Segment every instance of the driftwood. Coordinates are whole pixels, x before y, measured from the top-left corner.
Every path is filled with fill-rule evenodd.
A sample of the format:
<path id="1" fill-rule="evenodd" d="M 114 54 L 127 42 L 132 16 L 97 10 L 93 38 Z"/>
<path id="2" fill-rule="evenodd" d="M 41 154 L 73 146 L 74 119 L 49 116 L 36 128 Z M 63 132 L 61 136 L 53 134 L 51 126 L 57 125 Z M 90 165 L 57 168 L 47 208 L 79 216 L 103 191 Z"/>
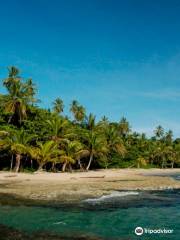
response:
<path id="1" fill-rule="evenodd" d="M 17 175 L 7 175 L 3 177 L 7 178 L 12 177 L 17 177 Z"/>
<path id="2" fill-rule="evenodd" d="M 105 174 L 104 176 L 91 176 L 87 177 L 89 176 L 85 177 L 79 177 L 82 178 L 105 178 Z"/>

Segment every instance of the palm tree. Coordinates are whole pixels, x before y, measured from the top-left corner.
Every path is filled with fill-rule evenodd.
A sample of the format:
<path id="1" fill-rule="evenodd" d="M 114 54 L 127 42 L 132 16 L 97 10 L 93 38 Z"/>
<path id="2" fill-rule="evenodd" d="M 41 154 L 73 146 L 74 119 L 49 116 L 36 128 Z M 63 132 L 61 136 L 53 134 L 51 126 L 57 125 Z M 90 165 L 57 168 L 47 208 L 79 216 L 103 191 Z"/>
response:
<path id="1" fill-rule="evenodd" d="M 78 106 L 75 116 L 76 121 L 81 122 L 84 120 L 85 116 L 85 108 L 82 106 Z"/>
<path id="2" fill-rule="evenodd" d="M 3 84 L 8 90 L 10 92 L 11 92 L 14 84 L 20 81 L 21 78 L 19 76 L 19 71 L 20 73 L 19 69 L 13 66 L 9 67 L 8 68 L 8 73 L 9 71 L 8 78 L 4 79 Z"/>
<path id="3" fill-rule="evenodd" d="M 64 146 L 64 151 L 60 158 L 60 159 L 63 164 L 62 170 L 63 172 L 65 171 L 67 166 L 69 166 L 69 169 L 72 170 L 71 164 L 75 164 L 76 161 L 80 159 L 82 155 L 86 153 L 86 151 L 87 150 L 83 149 L 83 145 L 78 141 L 77 140 L 75 141 L 66 140 Z"/>
<path id="4" fill-rule="evenodd" d="M 125 137 L 126 137 L 129 132 L 130 132 L 130 128 L 129 123 L 126 119 L 127 118 L 123 117 L 122 118 L 119 123 L 118 126 L 118 128 L 120 136 Z"/>
<path id="5" fill-rule="evenodd" d="M 8 132 L 4 130 L 0 130 L 0 139 L 2 139 L 6 138 L 9 134 Z"/>
<path id="6" fill-rule="evenodd" d="M 173 134 L 172 130 L 169 130 L 169 131 L 165 133 L 165 138 L 164 136 L 165 140 L 165 141 L 167 145 L 171 145 L 173 141 Z"/>
<path id="7" fill-rule="evenodd" d="M 29 148 L 29 151 L 28 151 L 31 157 L 37 161 L 39 165 L 38 171 L 40 171 L 42 170 L 44 165 L 49 162 L 58 162 L 60 158 L 61 151 L 58 149 L 58 145 L 53 141 L 48 141 L 44 143 L 39 142 L 37 145 L 37 147 L 33 147 Z"/>
<path id="8" fill-rule="evenodd" d="M 14 169 L 15 172 L 18 172 L 20 167 L 22 155 L 28 153 L 29 145 L 34 136 L 26 133 L 22 128 L 21 130 L 17 130 L 10 133 L 9 132 L 9 136 L 3 140 L 3 146 L 10 149 L 10 152 L 16 156 L 16 161 Z M 12 166 L 12 163 L 11 164 Z"/>
<path id="9" fill-rule="evenodd" d="M 9 72 L 8 78 L 5 79 L 3 83 L 5 87 L 6 87 L 9 94 L 5 97 L 5 104 L 4 102 L 5 107 L 5 111 L 11 114 L 11 115 L 9 119 L 9 123 L 11 122 L 13 117 L 18 119 L 16 120 L 21 124 L 24 119 L 26 118 L 27 114 L 26 115 L 28 105 L 36 101 L 36 99 L 34 99 L 35 90 L 33 85 L 32 80 L 28 80 L 24 83 L 20 80 L 23 80 L 18 76 L 19 72 L 18 68 L 12 67 L 8 68 Z"/>
<path id="10" fill-rule="evenodd" d="M 75 118 L 77 111 L 77 110 L 79 106 L 79 105 L 78 101 L 74 100 L 73 100 L 70 106 L 70 111 L 73 115 L 76 120 L 76 116 Z"/>
<path id="11" fill-rule="evenodd" d="M 174 146 L 174 158 L 172 162 L 172 169 L 174 167 L 174 163 L 176 163 L 178 166 L 180 163 L 180 143 L 176 144 Z"/>
<path id="12" fill-rule="evenodd" d="M 61 146 L 63 141 L 64 141 L 73 136 L 74 136 L 73 129 L 72 129 L 70 124 L 68 120 L 61 117 L 55 116 L 55 117 L 51 119 L 46 121 L 48 125 L 49 131 L 50 136 L 51 140 L 55 141 L 55 143 L 60 145 Z M 55 171 L 56 171 L 55 166 L 55 162 L 52 162 L 52 170 Z"/>
<path id="13" fill-rule="evenodd" d="M 70 111 L 74 114 L 76 112 L 77 108 L 79 105 L 78 101 L 77 100 L 73 100 L 70 106 Z"/>
<path id="14" fill-rule="evenodd" d="M 28 97 L 32 97 L 31 102 L 32 100 L 32 102 L 36 102 L 36 98 L 35 100 L 33 97 L 36 93 L 36 86 L 33 82 L 31 78 L 30 79 L 26 79 L 28 80 L 24 83 L 24 95 L 26 95 Z"/>
<path id="15" fill-rule="evenodd" d="M 7 144 L 5 140 L 9 134 L 7 131 L 1 130 L 0 133 L 0 150 L 6 148 L 7 146 Z"/>
<path id="16" fill-rule="evenodd" d="M 96 157 L 102 157 L 106 155 L 107 155 L 108 151 L 107 143 L 104 137 L 101 136 L 96 133 L 97 132 L 91 131 L 87 131 L 83 133 L 83 138 L 85 139 L 86 143 L 86 148 L 89 152 L 89 161 L 87 165 L 86 170 L 88 171 L 95 156 Z"/>
<path id="17" fill-rule="evenodd" d="M 113 151 L 116 153 L 117 153 L 123 157 L 124 157 L 126 153 L 126 149 L 122 140 L 118 135 L 118 133 L 115 127 L 116 126 L 110 125 L 109 127 L 105 129 L 105 136 L 107 141 L 107 145 L 109 150 L 110 155 Z"/>
<path id="18" fill-rule="evenodd" d="M 49 133 L 52 139 L 53 140 L 58 141 L 62 139 L 66 138 L 71 135 L 70 134 L 68 130 L 72 129 L 71 128 L 69 121 L 66 119 L 58 117 L 55 117 L 46 121 L 48 125 Z"/>
<path id="19" fill-rule="evenodd" d="M 96 121 L 96 116 L 91 113 L 90 113 L 88 117 L 86 117 L 86 128 L 89 130 L 93 130 L 95 128 L 96 124 L 95 119 Z"/>
<path id="20" fill-rule="evenodd" d="M 107 122 L 109 122 L 108 117 L 107 117 L 104 115 L 101 120 L 103 122 L 109 123 Z"/>
<path id="21" fill-rule="evenodd" d="M 82 122 L 84 120 L 85 116 L 85 109 L 82 105 L 78 105 L 80 104 L 75 100 L 73 100 L 71 105 L 70 107 L 70 111 L 71 111 L 73 115 L 75 120 L 78 122 Z"/>
<path id="22" fill-rule="evenodd" d="M 171 165 L 173 161 L 174 163 L 175 158 L 174 151 L 172 146 L 165 146 L 163 150 L 163 155 L 162 168 L 167 166 L 168 162 L 169 162 Z"/>
<path id="23" fill-rule="evenodd" d="M 54 100 L 56 101 L 53 102 L 53 111 L 58 114 L 62 113 L 64 109 L 64 104 L 62 99 L 58 98 Z"/>
<path id="24" fill-rule="evenodd" d="M 143 157 L 141 156 L 137 158 L 136 161 L 136 167 L 138 168 L 143 167 L 147 165 L 146 159 Z"/>
<path id="25" fill-rule="evenodd" d="M 154 154 L 154 161 L 159 165 L 161 165 L 161 169 L 162 168 L 166 167 L 168 161 L 172 162 L 174 157 L 173 147 L 172 146 L 168 146 L 164 143 L 159 142 L 156 146 Z"/>
<path id="26" fill-rule="evenodd" d="M 163 127 L 159 125 L 158 127 L 157 125 L 157 127 L 154 131 L 156 138 L 161 139 L 159 138 L 163 137 L 164 133 L 164 131 Z"/>
<path id="27" fill-rule="evenodd" d="M 109 121 L 107 117 L 105 116 L 104 115 L 98 123 L 97 124 L 98 128 L 101 127 L 99 128 L 104 129 L 109 126 Z"/>

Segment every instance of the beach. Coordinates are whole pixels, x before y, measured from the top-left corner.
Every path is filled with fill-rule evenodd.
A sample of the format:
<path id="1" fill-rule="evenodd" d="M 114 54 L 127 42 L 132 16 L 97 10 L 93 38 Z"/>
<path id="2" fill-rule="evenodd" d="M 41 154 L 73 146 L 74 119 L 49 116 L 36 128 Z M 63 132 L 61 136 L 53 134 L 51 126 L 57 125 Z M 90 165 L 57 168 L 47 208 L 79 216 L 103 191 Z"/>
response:
<path id="1" fill-rule="evenodd" d="M 146 190 L 155 190 L 176 189 L 180 188 L 180 182 L 170 175 L 175 175 L 180 174 L 180 169 L 110 169 L 106 170 L 100 170 L 85 172 L 61 173 L 50 173 L 46 172 L 36 173 L 20 173 L 0 172 L 0 196 L 12 196 L 25 199 L 45 202 L 54 201 L 64 203 L 75 203 L 88 198 L 95 198 L 110 194 L 114 191 Z"/>
<path id="2" fill-rule="evenodd" d="M 179 210 L 180 204 L 179 199 L 180 180 L 179 182 L 180 169 L 109 169 L 84 172 L 62 173 L 50 173 L 46 172 L 36 173 L 26 173 L 0 172 L 0 216 L 0 227 L 3 240 L 16 238 L 18 240 L 34 239 L 79 240 L 110 240 L 137 239 L 134 233 L 134 229 L 138 226 L 153 228 L 154 226 L 173 230 L 172 239 L 179 240 L 179 234 L 178 225 L 179 219 Z M 165 239 L 163 235 L 158 239 Z M 147 239 L 145 234 L 142 239 Z"/>

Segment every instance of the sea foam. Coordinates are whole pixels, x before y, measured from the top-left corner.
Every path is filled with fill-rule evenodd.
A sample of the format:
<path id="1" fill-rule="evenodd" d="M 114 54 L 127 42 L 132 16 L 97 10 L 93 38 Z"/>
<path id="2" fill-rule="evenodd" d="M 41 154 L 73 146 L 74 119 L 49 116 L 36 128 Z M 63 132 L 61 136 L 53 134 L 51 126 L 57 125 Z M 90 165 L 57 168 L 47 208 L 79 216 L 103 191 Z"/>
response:
<path id="1" fill-rule="evenodd" d="M 125 191 L 119 192 L 121 191 L 113 191 L 112 193 L 108 195 L 104 195 L 98 198 L 90 198 L 82 201 L 88 203 L 93 203 L 102 202 L 108 200 L 110 200 L 116 198 L 125 197 L 131 195 L 138 195 L 139 193 L 135 191 Z"/>

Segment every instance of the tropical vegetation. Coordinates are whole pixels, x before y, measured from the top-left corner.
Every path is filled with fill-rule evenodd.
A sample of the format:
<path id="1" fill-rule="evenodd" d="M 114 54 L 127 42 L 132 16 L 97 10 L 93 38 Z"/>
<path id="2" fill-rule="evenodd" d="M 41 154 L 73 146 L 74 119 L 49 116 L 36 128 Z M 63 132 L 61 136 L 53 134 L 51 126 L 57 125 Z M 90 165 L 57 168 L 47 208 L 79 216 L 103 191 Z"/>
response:
<path id="1" fill-rule="evenodd" d="M 111 122 L 105 115 L 98 121 L 93 113 L 87 114 L 85 107 L 81 105 L 78 101 L 73 100 L 69 108 L 70 116 L 64 115 L 64 105 L 63 101 L 60 97 L 56 98 L 52 104 L 52 109 L 45 109 L 39 106 L 39 101 L 36 97 L 36 86 L 31 79 L 23 79 L 18 68 L 13 66 L 8 68 L 8 75 L 3 81 L 3 85 L 6 91 L 6 94 L 0 94 L 0 169 L 14 171 L 35 171 L 39 170 L 54 171 L 88 171 L 89 169 L 106 168 L 122 168 L 129 167 L 142 168 L 159 167 L 163 168 L 170 167 L 180 167 L 180 138 L 174 138 L 172 130 L 165 131 L 161 125 L 155 128 L 153 137 L 148 137 L 143 133 L 134 132 L 126 118 L 122 117 L 118 122 Z"/>

